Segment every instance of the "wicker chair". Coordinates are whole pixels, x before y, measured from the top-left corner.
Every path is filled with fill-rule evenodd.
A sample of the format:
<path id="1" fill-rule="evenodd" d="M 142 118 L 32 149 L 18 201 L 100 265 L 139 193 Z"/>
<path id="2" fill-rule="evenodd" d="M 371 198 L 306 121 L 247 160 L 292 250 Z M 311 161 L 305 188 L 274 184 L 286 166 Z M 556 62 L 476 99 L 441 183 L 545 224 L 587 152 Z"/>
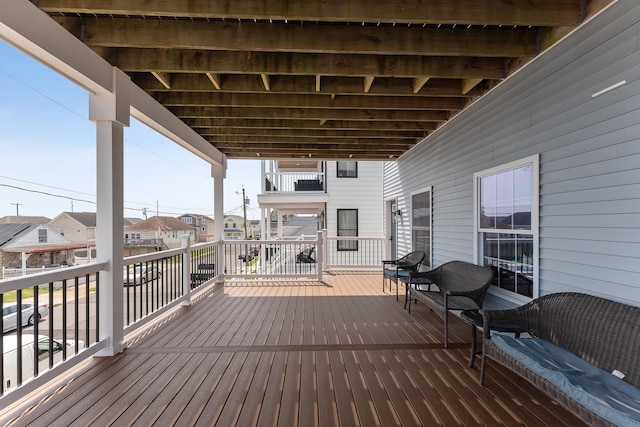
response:
<path id="1" fill-rule="evenodd" d="M 420 266 L 426 255 L 424 251 L 413 251 L 401 258 L 394 260 L 383 260 L 383 293 L 386 287 L 386 282 L 389 281 L 389 289 L 391 292 L 391 281 L 395 282 L 396 286 L 396 298 L 398 301 L 398 280 L 403 277 L 407 278 L 410 272 L 418 271 Z"/>
<path id="2" fill-rule="evenodd" d="M 563 348 L 589 363 L 609 373 L 617 369 L 625 374 L 624 381 L 636 387 L 640 387 L 640 308 L 582 293 L 554 293 L 536 299 L 520 307 L 508 310 L 493 310 L 483 312 L 484 328 L 483 352 L 480 378 L 480 382 L 484 383 L 486 362 L 487 358 L 493 359 L 529 381 L 590 425 L 617 425 L 618 423 L 603 418 L 576 401 L 554 383 L 533 372 L 521 361 L 499 348 L 491 338 L 491 332 L 488 326 L 490 322 L 509 322 L 517 324 L 535 338 L 539 338 Z M 602 400 L 596 395 L 596 401 Z"/>
<path id="3" fill-rule="evenodd" d="M 430 271 L 418 272 L 410 272 L 407 284 L 408 296 L 408 308 L 410 313 L 412 299 L 420 301 L 424 303 L 444 320 L 444 346 L 448 348 L 448 314 L 450 310 L 476 310 L 481 308 L 487 291 L 493 280 L 493 271 L 489 268 L 461 261 L 450 261 Z M 431 289 L 434 283 L 438 289 Z"/>

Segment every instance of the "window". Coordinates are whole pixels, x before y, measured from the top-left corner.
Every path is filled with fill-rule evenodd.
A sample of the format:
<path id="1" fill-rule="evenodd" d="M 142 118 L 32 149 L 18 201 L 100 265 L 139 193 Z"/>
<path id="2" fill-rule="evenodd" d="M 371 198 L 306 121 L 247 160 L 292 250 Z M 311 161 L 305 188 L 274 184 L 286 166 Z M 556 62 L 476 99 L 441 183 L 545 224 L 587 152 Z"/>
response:
<path id="1" fill-rule="evenodd" d="M 59 228 L 59 234 L 63 236 L 65 235 L 65 228 Z"/>
<path id="2" fill-rule="evenodd" d="M 422 250 L 426 255 L 422 263 L 423 267 L 431 268 L 431 228 L 432 208 L 431 187 L 411 195 L 411 219 L 412 241 L 412 251 Z"/>
<path id="3" fill-rule="evenodd" d="M 337 237 L 346 236 L 358 236 L 358 209 L 337 209 Z M 357 240 L 339 240 L 337 246 L 337 251 L 358 251 L 358 244 Z"/>
<path id="4" fill-rule="evenodd" d="M 519 301 L 537 297 L 538 231 L 538 156 L 534 156 L 519 161 L 478 173 L 474 175 L 474 194 L 476 241 L 479 264 L 492 267 L 495 275 L 494 282 L 498 294 Z"/>
<path id="5" fill-rule="evenodd" d="M 342 177 L 357 178 L 357 162 L 353 161 L 337 161 L 337 177 Z"/>
<path id="6" fill-rule="evenodd" d="M 47 243 L 47 229 L 38 229 L 38 242 L 41 243 Z"/>

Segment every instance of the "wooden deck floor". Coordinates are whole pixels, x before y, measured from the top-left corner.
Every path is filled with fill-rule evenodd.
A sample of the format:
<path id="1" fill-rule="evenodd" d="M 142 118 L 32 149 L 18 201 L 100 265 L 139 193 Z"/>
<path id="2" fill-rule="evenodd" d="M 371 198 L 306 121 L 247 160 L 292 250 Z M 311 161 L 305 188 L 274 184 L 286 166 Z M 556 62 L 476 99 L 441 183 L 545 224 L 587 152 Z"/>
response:
<path id="1" fill-rule="evenodd" d="M 206 291 L 189 307 L 179 307 L 157 326 L 132 340 L 128 349 L 116 357 L 96 359 L 81 369 L 74 378 L 36 401 L 0 419 L 1 425 L 66 426 L 150 425 L 167 426 L 317 426 L 434 425 L 578 426 L 583 424 L 520 378 L 490 363 L 485 387 L 478 384 L 478 368 L 468 369 L 470 329 L 457 318 L 449 326 L 453 348 L 443 349 L 442 321 L 422 305 L 415 306 L 410 316 L 403 308 L 403 301 L 396 302 L 395 293 L 381 293 L 381 274 L 327 274 L 324 284 L 312 282 L 254 282 L 232 283 Z"/>

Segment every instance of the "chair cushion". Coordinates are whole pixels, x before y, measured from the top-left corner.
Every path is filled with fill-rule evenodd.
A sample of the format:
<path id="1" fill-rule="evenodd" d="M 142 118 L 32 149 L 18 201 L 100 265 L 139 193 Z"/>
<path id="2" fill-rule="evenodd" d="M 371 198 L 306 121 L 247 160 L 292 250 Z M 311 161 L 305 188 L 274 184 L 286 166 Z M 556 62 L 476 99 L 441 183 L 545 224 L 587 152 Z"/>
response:
<path id="1" fill-rule="evenodd" d="M 570 352 L 545 340 L 537 338 L 525 338 L 517 339 L 510 336 L 499 334 L 492 334 L 491 341 L 499 348 L 535 373 L 551 382 L 572 398 L 599 416 L 619 426 L 640 426 L 640 389 L 593 365 Z"/>

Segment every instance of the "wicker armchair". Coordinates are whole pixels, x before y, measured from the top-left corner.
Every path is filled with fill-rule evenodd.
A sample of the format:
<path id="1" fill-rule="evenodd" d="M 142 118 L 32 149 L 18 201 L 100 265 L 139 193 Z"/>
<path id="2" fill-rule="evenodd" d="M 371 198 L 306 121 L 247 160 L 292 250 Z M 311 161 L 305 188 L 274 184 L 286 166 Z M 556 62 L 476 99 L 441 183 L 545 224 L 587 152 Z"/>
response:
<path id="1" fill-rule="evenodd" d="M 386 282 L 389 281 L 389 289 L 391 292 L 391 281 L 395 282 L 396 286 L 396 298 L 398 301 L 398 280 L 404 277 L 408 277 L 409 272 L 413 272 L 418 271 L 420 266 L 426 255 L 424 251 L 413 251 L 401 258 L 394 260 L 383 260 L 383 293 L 386 287 Z"/>
<path id="2" fill-rule="evenodd" d="M 408 308 L 410 313 L 412 299 L 420 301 L 424 303 L 444 320 L 444 346 L 448 348 L 448 314 L 450 310 L 476 310 L 481 308 L 487 291 L 493 280 L 493 271 L 489 268 L 461 261 L 450 261 L 430 271 L 418 272 L 410 272 L 407 285 L 408 295 Z M 434 283 L 438 289 L 431 289 Z"/>
<path id="3" fill-rule="evenodd" d="M 526 379 L 590 425 L 616 425 L 620 422 L 604 419 L 604 413 L 611 412 L 608 407 L 603 413 L 598 407 L 588 409 L 559 387 L 568 384 L 565 380 L 555 383 L 534 372 L 522 361 L 508 354 L 491 339 L 490 322 L 508 322 L 517 324 L 534 338 L 538 338 L 560 347 L 592 365 L 609 373 L 618 370 L 625 374 L 624 381 L 636 387 L 640 387 L 640 308 L 586 294 L 566 292 L 550 294 L 533 300 L 523 306 L 508 310 L 492 310 L 483 312 L 484 328 L 483 352 L 480 378 L 480 382 L 484 383 L 486 362 L 487 358 L 491 358 Z M 605 400 L 596 395 L 596 401 L 600 402 Z M 600 382 L 594 378 L 591 383 L 595 385 Z"/>

